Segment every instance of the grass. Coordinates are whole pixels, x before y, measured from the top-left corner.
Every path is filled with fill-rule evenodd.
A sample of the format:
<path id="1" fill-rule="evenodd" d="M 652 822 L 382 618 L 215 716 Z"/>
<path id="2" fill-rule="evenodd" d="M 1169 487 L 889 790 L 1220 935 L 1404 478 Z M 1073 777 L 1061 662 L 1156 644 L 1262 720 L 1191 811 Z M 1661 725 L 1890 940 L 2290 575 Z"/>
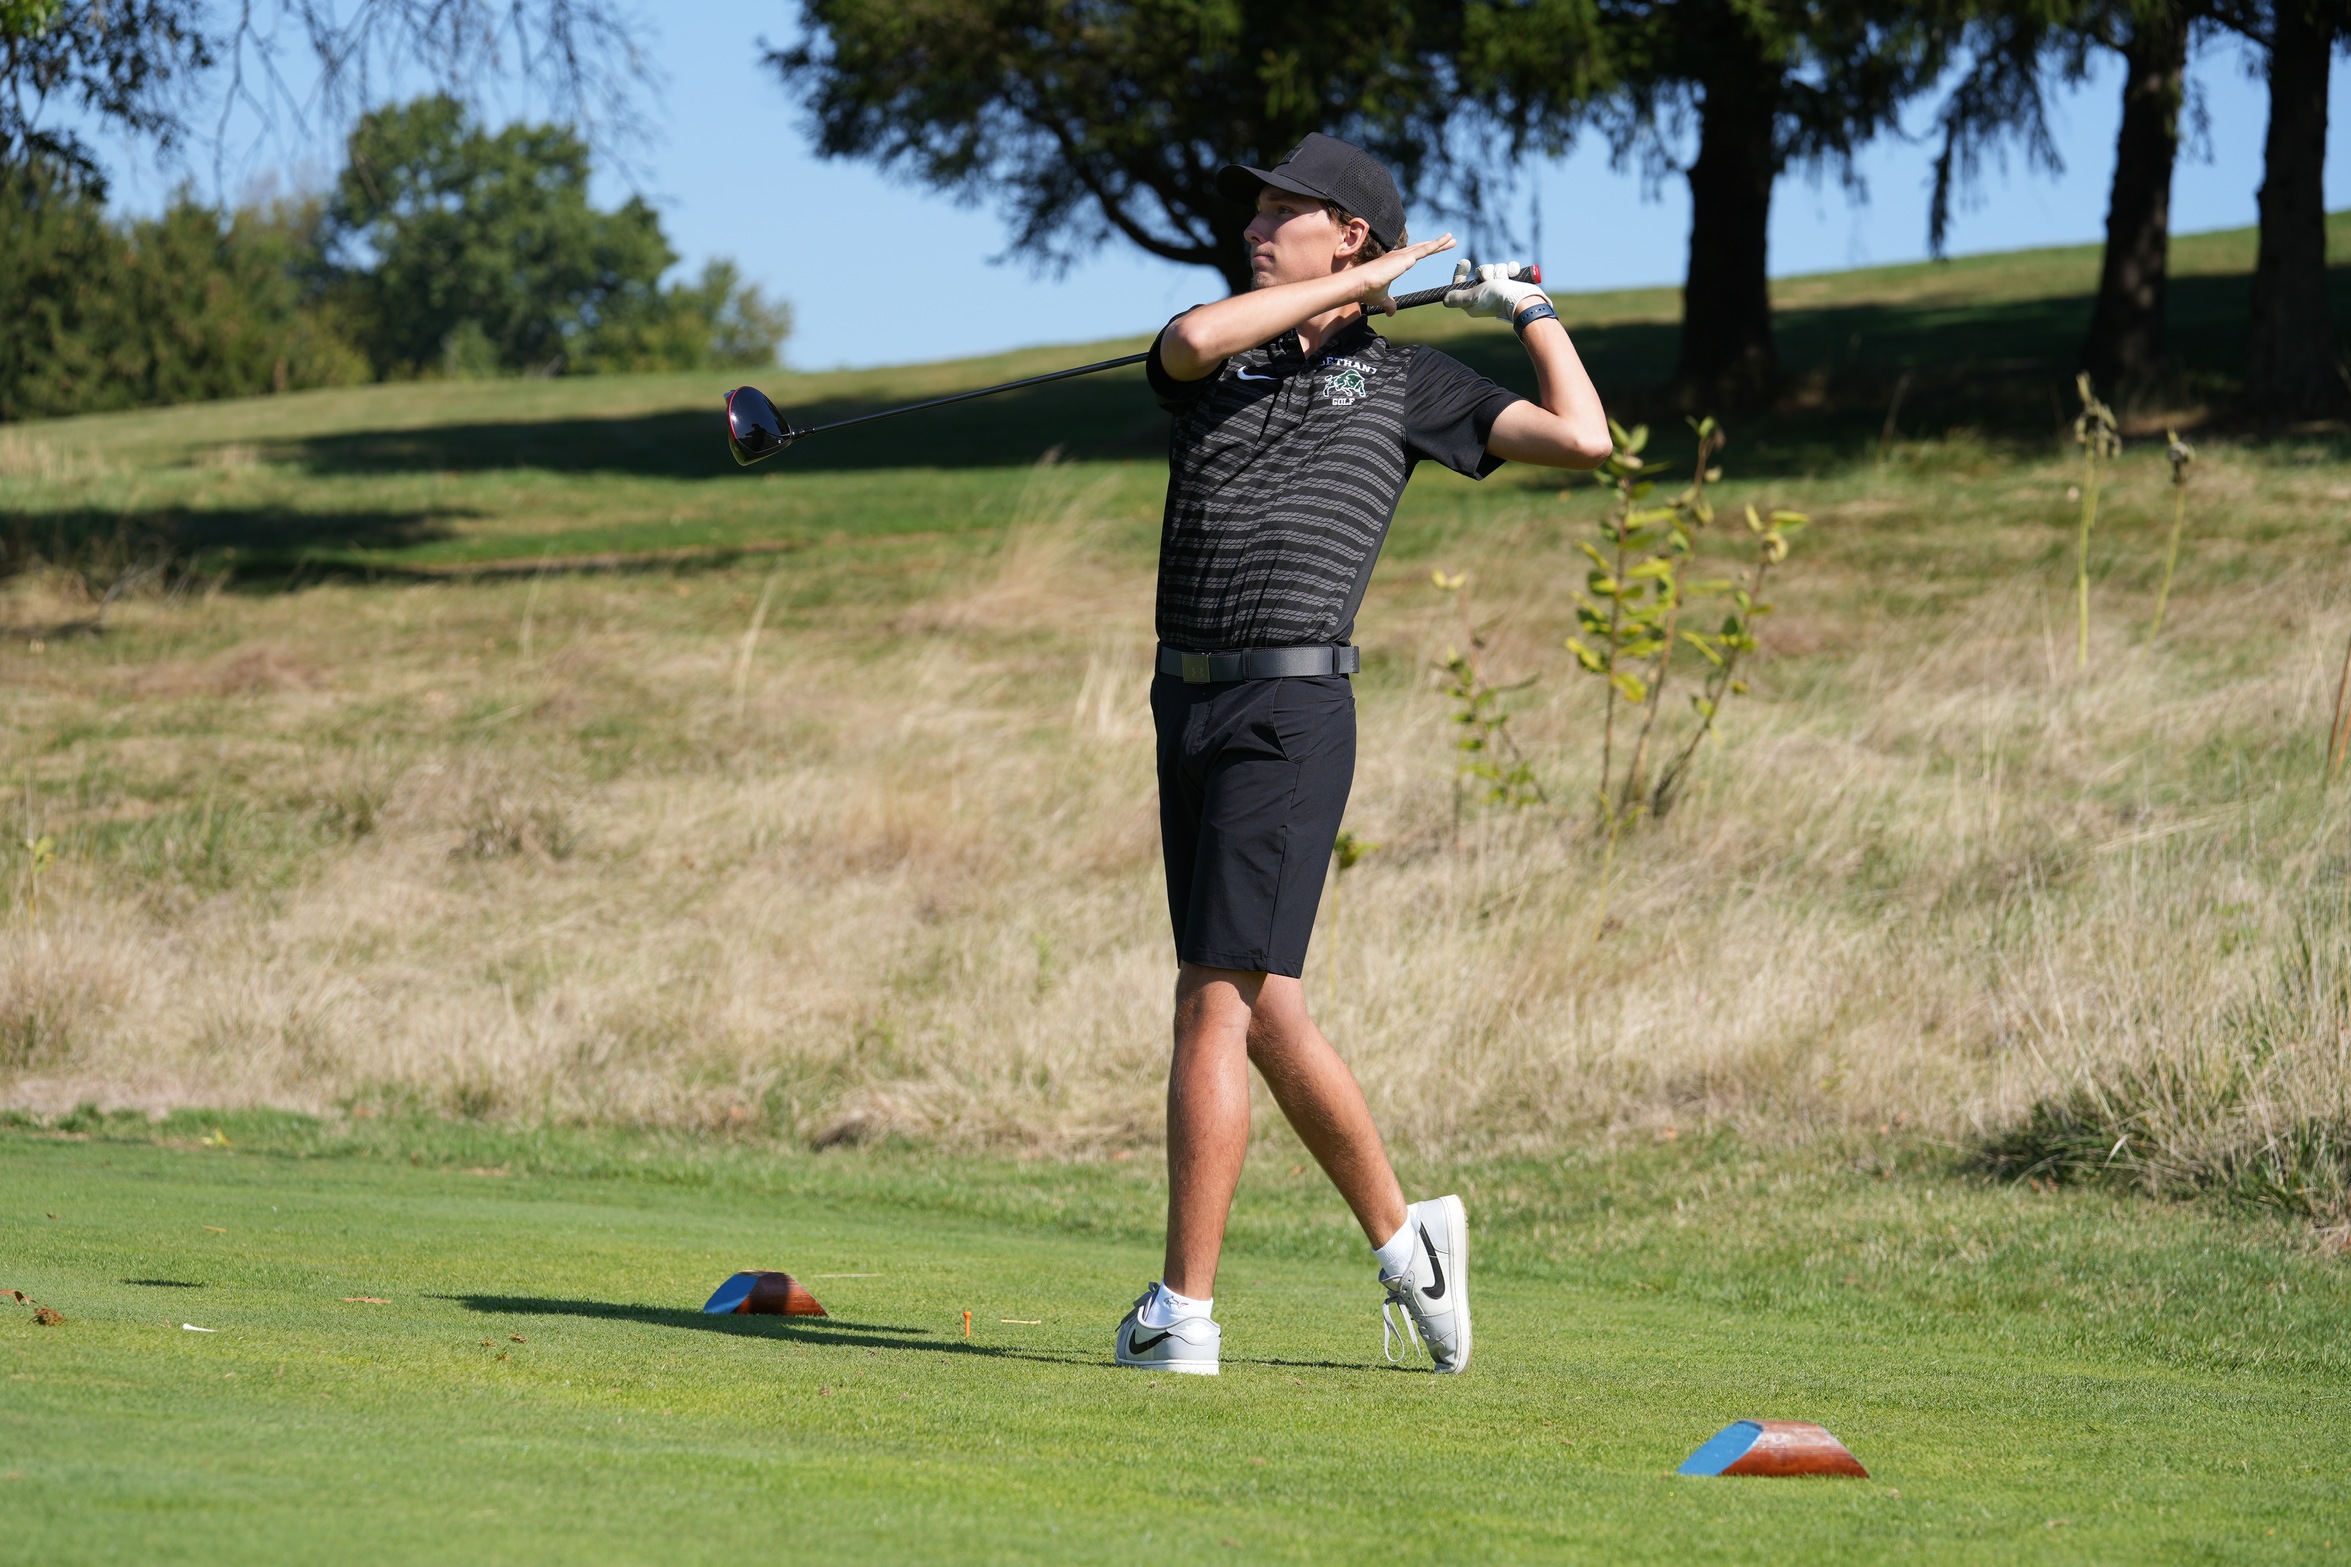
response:
<path id="1" fill-rule="evenodd" d="M 1168 978 L 1144 713 L 1162 426 L 1131 383 L 1062 386 L 839 439 L 745 475 L 720 452 L 713 384 L 679 377 L 395 386 L 57 422 L 0 433 L 0 514 L 25 554 L 0 586 L 6 917 L 0 924 L 0 1103 L 26 1108 L 248 1106 L 750 1133 L 827 1146 L 896 1137 L 939 1148 L 1101 1157 L 1155 1146 Z M 2160 641 L 2143 637 L 2171 520 L 2161 447 L 2135 435 L 2115 469 L 2092 559 L 2093 663 L 2078 676 L 2065 652 L 2075 475 L 2057 422 L 1997 399 L 2065 358 L 2086 256 L 2056 251 L 1787 283 L 1783 334 L 1802 384 L 1783 410 L 1733 425 L 1719 505 L 1792 505 L 1818 519 L 1779 578 L 1755 677 L 1671 818 L 1621 847 L 1602 916 L 1601 857 L 1584 822 L 1482 811 L 1457 826 L 1440 661 L 1458 622 L 1428 571 L 1468 570 L 1497 684 L 1535 675 L 1510 723 L 1555 800 L 1582 797 L 1596 761 L 1597 704 L 1560 651 L 1600 493 L 1535 472 L 1415 478 L 1361 620 L 1363 758 L 1348 826 L 1376 846 L 1323 921 L 1307 983 L 1398 1145 L 1425 1159 L 1547 1154 L 1597 1135 L 1719 1134 L 1786 1149 L 1892 1126 L 2016 1174 L 2232 1194 L 2334 1226 L 2351 1214 L 2351 931 L 2344 795 L 2322 781 L 2321 748 L 2351 614 L 2340 435 L 2203 435 L 2179 577 Z M 1047 366 L 1066 350 L 783 381 L 787 404 L 838 411 Z M 1654 298 L 1562 299 L 1621 409 L 1662 371 Z M 2182 342 L 2225 341 L 2248 241 L 2183 238 Z M 1505 334 L 1423 312 L 1408 325 L 1499 369 L 1516 350 Z M 1881 462 L 1884 384 L 1900 365 L 1924 378 Z M 171 567 L 104 605 L 93 589 L 169 544 Z M 1652 451 L 1687 462 L 1671 425 Z"/>
<path id="2" fill-rule="evenodd" d="M 1138 530 L 1155 519 L 1164 422 L 1133 369 L 822 439 L 748 475 L 735 470 L 715 432 L 726 378 L 698 375 L 417 383 L 37 422 L 0 439 L 0 549 L 11 559 L 134 561 L 171 549 L 203 569 L 272 584 L 352 571 L 377 577 L 535 567 L 541 560 L 595 555 L 723 561 L 741 550 L 969 551 L 1003 525 L 1017 490 L 1004 479 L 1055 449 L 1116 480 L 1116 514 Z M 2037 446 L 2072 417 L 2067 391 L 2097 272 L 2097 247 L 2067 247 L 1781 280 L 1774 289 L 1791 396 L 1743 445 L 1747 472 L 1819 474 L 1874 448 L 1898 390 L 1897 431 Z M 2252 230 L 2177 238 L 2170 331 L 2181 372 L 2140 424 L 2201 423 L 2240 370 Z M 886 369 L 760 378 L 801 424 L 1137 350 L 1135 339 Z M 1562 311 L 1616 413 L 1672 418 L 1653 395 L 1673 357 L 1679 291 L 1652 289 L 1559 296 Z M 1438 342 L 1509 385 L 1532 390 L 1524 359 L 1508 337 L 1435 309 L 1395 322 L 1397 336 Z M 2351 212 L 2330 219 L 2333 252 L 2351 259 Z M 2337 320 L 2351 320 L 2351 265 L 2338 270 Z"/>
<path id="3" fill-rule="evenodd" d="M 0 1132 L 0 1281 L 66 1313 L 54 1328 L 0 1305 L 7 1445 L 0 1515 L 24 1560 L 307 1561 L 373 1556 L 731 1560 L 780 1547 L 819 1560 L 1528 1560 L 2321 1561 L 2340 1557 L 2345 1521 L 2347 1275 L 2291 1230 L 2101 1194 L 1976 1183 L 1884 1141 L 1791 1157 L 1712 1137 L 1452 1170 L 1478 1218 L 1479 1360 L 1460 1380 L 1386 1370 L 1359 1240 L 1292 1146 L 1259 1149 L 1218 1293 L 1229 1358 L 1221 1379 L 1150 1378 L 1106 1366 L 1106 1330 L 1153 1266 L 1159 1184 L 1147 1161 L 1070 1166 L 881 1149 L 818 1155 L 622 1134 L 184 1113 L 162 1124 L 82 1115 L 73 1133 Z M 1721 1423 L 1749 1413 L 1823 1421 L 1872 1468 L 1869 1482 L 1688 1482 L 1669 1471 Z M 822 1324 L 699 1316 L 700 1298 L 738 1266 L 790 1266 L 834 1313 Z"/>
<path id="4" fill-rule="evenodd" d="M 1461 1188 L 1479 1223 L 1480 1363 L 1458 1382 L 1382 1370 L 1360 1239 L 1265 1104 L 1219 1300 L 1234 1361 L 1213 1385 L 1105 1369 L 1105 1333 L 1156 1262 L 1167 954 L 1143 712 L 1163 428 L 1131 379 L 1061 387 L 837 439 L 746 475 L 719 452 L 715 384 L 688 377 L 384 386 L 1 430 L 0 1279 L 69 1319 L 0 1304 L 0 1534 L 30 1561 L 378 1555 L 1072 1559 L 2332 1560 L 2342 1555 L 2351 1147 L 2351 807 L 2320 773 L 2351 604 L 2342 437 L 2207 427 L 2163 637 L 2144 637 L 2172 514 L 2161 445 L 2135 434 L 2112 475 L 2092 557 L 2092 667 L 2071 669 L 2072 468 L 2057 408 L 2095 257 L 2074 250 L 1781 283 L 1787 404 L 1733 426 L 1718 501 L 1810 512 L 1743 698 L 1671 817 L 1626 839 L 1604 895 L 1588 823 L 1487 810 L 1456 821 L 1441 657 L 1459 622 L 1429 570 L 1469 571 L 1489 669 L 1553 798 L 1589 789 L 1598 707 L 1560 651 L 1600 493 L 1528 472 L 1415 478 L 1361 620 L 1363 757 L 1348 827 L 1373 846 L 1324 912 L 1306 982 L 1419 1191 Z M 2182 374 L 2133 429 L 2226 401 L 2250 238 L 2216 234 L 2175 245 Z M 1669 1469 L 1726 1420 L 1756 1413 L 1824 1421 L 1873 1468 L 1865 1485 L 1682 1483 Z M 1562 298 L 1614 408 L 1638 414 L 1671 355 L 1668 294 Z M 792 409 L 842 412 L 1065 363 L 1084 349 L 778 381 Z M 829 1326 L 704 1319 L 691 1308 L 732 1269 L 813 1273 Z M 1516 379 L 1507 336 L 1425 312 L 1403 326 Z"/>

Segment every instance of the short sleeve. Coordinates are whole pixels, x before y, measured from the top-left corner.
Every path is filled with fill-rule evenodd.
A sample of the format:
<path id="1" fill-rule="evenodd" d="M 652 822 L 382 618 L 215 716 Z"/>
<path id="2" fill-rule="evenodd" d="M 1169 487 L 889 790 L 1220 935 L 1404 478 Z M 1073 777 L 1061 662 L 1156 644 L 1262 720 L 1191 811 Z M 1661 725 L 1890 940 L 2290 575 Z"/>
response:
<path id="1" fill-rule="evenodd" d="M 1505 408 L 1524 399 L 1441 352 L 1423 347 L 1414 357 L 1407 372 L 1405 398 L 1405 440 L 1410 460 L 1429 459 L 1472 478 L 1484 478 L 1504 461 L 1485 450 L 1494 423 Z"/>
<path id="2" fill-rule="evenodd" d="M 1161 347 L 1166 329 L 1165 325 L 1152 342 L 1145 365 L 1149 387 L 1162 408 L 1172 413 L 1191 405 L 1207 394 L 1218 379 L 1218 370 L 1213 367 L 1207 375 L 1195 380 L 1182 380 L 1171 375 L 1162 364 Z"/>

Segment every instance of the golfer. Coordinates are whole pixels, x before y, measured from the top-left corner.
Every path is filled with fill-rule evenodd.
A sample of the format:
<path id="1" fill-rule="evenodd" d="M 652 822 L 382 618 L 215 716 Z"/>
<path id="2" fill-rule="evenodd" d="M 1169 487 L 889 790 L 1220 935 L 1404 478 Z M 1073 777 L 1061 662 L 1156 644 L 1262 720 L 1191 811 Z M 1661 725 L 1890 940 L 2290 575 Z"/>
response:
<path id="1" fill-rule="evenodd" d="M 1173 418 L 1156 606 L 1157 671 L 1152 690 L 1163 850 L 1178 969 L 1168 1104 L 1169 1212 L 1164 1271 L 1116 1329 L 1118 1364 L 1172 1372 L 1217 1373 L 1221 1331 L 1211 1312 L 1222 1236 L 1248 1144 L 1250 1064 L 1358 1219 L 1376 1256 L 1390 1330 L 1422 1344 L 1439 1373 L 1465 1370 L 1472 1352 L 1465 1208 L 1455 1195 L 1407 1205 L 1355 1077 L 1309 1016 L 1299 976 L 1355 765 L 1352 626 L 1407 477 L 1425 459 L 1479 479 L 1506 460 L 1590 470 L 1611 451 L 1601 401 L 1541 288 L 1507 280 L 1508 267 L 1458 268 L 1446 305 L 1512 323 L 1532 360 L 1540 401 L 1524 400 L 1434 349 L 1385 340 L 1367 318 L 1389 310 L 1388 285 L 1453 239 L 1408 244 L 1402 198 L 1386 167 L 1348 142 L 1312 133 L 1272 170 L 1226 166 L 1219 186 L 1257 214 L 1246 230 L 1253 288 L 1175 317 L 1157 337 L 1146 363 L 1150 386 Z"/>

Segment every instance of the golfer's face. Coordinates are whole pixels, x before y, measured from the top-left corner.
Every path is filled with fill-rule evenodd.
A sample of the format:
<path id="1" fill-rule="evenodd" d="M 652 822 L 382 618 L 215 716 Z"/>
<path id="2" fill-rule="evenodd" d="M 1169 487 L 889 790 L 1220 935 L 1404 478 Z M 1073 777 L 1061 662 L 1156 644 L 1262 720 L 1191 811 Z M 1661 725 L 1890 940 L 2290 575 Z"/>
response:
<path id="1" fill-rule="evenodd" d="M 1318 200 L 1264 187 L 1259 196 L 1256 215 L 1245 231 L 1254 288 L 1327 276 L 1334 270 L 1341 233 L 1327 208 Z"/>

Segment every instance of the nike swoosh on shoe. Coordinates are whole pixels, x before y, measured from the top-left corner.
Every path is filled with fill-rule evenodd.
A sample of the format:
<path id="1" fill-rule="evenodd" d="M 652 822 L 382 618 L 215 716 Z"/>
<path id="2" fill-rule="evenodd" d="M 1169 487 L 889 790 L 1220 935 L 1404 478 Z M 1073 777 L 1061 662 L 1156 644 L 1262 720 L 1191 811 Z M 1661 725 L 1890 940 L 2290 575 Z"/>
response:
<path id="1" fill-rule="evenodd" d="M 1427 1229 L 1423 1223 L 1420 1227 L 1420 1234 L 1434 1277 L 1434 1284 L 1422 1287 L 1421 1292 L 1426 1299 L 1435 1301 L 1443 1298 L 1445 1290 L 1444 1276 Z"/>

